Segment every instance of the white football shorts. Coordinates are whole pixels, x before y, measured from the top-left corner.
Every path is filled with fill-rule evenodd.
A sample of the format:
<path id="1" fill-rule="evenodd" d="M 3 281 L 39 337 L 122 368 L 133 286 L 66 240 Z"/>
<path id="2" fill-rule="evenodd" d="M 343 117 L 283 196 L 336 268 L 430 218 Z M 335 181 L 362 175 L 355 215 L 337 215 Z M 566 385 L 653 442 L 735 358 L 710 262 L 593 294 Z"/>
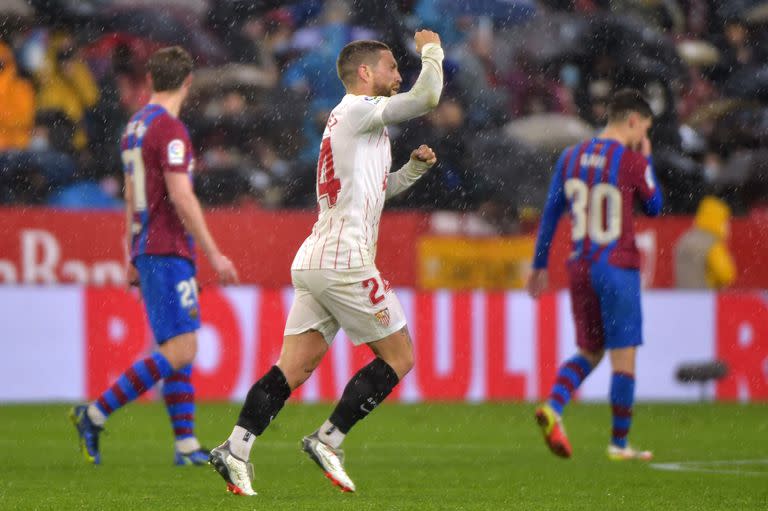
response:
<path id="1" fill-rule="evenodd" d="M 292 270 L 292 280 L 295 292 L 292 305 L 286 320 L 285 335 L 296 335 L 311 330 L 316 330 L 322 334 L 326 341 L 330 345 L 341 327 L 354 345 L 364 344 L 382 339 L 402 329 L 407 323 L 401 304 L 387 282 L 383 280 L 375 265 L 347 270 L 310 269 L 306 270 Z"/>

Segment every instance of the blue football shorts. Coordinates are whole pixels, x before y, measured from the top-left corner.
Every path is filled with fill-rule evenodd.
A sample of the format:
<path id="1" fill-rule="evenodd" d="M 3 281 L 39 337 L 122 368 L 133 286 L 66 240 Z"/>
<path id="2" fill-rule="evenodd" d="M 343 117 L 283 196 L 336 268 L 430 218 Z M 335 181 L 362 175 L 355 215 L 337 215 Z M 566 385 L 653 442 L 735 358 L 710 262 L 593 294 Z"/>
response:
<path id="1" fill-rule="evenodd" d="M 588 263 L 580 261 L 569 263 L 570 286 L 572 306 L 578 346 L 589 352 L 596 352 L 605 349 L 614 349 L 642 345 L 642 320 L 639 270 L 619 268 L 605 263 Z"/>
<path id="2" fill-rule="evenodd" d="M 134 262 L 139 274 L 140 288 L 150 325 L 153 331 L 156 342 L 160 344 L 181 334 L 197 331 L 200 327 L 200 312 L 197 283 L 195 277 L 195 266 L 190 260 L 174 256 L 140 255 L 135 258 Z"/>

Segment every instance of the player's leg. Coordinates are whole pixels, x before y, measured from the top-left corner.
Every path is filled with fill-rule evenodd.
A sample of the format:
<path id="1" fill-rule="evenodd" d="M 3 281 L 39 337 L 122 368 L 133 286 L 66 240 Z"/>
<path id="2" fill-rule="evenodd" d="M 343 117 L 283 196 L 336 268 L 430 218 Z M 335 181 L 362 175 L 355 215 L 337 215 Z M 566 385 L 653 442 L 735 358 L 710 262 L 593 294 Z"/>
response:
<path id="1" fill-rule="evenodd" d="M 356 423 L 363 419 L 387 397 L 398 383 L 413 367 L 413 348 L 407 327 L 405 326 L 399 330 L 380 340 L 367 343 L 377 357 L 357 372 L 350 380 L 346 386 L 339 402 L 329 418 L 318 430 L 319 436 L 322 441 L 335 448 L 339 448 L 346 435 Z"/>
<path id="2" fill-rule="evenodd" d="M 321 468 L 327 477 L 344 491 L 355 491 L 355 486 L 343 467 L 343 452 L 340 447 L 347 433 L 385 399 L 413 366 L 413 348 L 405 323 L 404 312 L 395 294 L 382 279 L 376 268 L 368 268 L 336 278 L 331 274 L 329 278 L 331 283 L 323 295 L 324 304 L 339 322 L 353 343 L 369 345 L 376 357 L 353 376 L 346 386 L 339 402 L 328 419 L 313 433 L 303 439 L 303 449 Z"/>
<path id="3" fill-rule="evenodd" d="M 584 263 L 574 263 L 568 266 L 572 309 L 579 352 L 564 362 L 559 368 L 547 401 L 536 409 L 535 416 L 544 436 L 547 445 L 554 454 L 563 457 L 570 457 L 572 450 L 562 423 L 562 416 L 564 409 L 576 391 L 602 359 L 604 354 L 603 343 L 603 333 L 599 299 L 590 281 L 590 266 Z"/>
<path id="4" fill-rule="evenodd" d="M 356 487 L 344 468 L 344 453 L 340 446 L 353 426 L 366 417 L 387 397 L 402 378 L 409 372 L 413 365 L 413 349 L 406 326 L 380 340 L 367 343 L 377 356 L 353 376 L 347 384 L 337 405 L 328 419 L 313 433 L 303 439 L 303 449 L 318 465 L 331 482 L 345 492 L 354 492 Z"/>
<path id="5" fill-rule="evenodd" d="M 580 349 L 576 354 L 564 362 L 559 368 L 557 373 L 555 382 L 552 387 L 550 393 L 547 403 L 558 415 L 562 415 L 565 408 L 570 401 L 573 395 L 602 359 L 604 354 L 603 350 L 593 351 L 588 351 L 584 349 Z"/>
<path id="6" fill-rule="evenodd" d="M 201 446 L 195 434 L 195 421 L 196 417 L 195 392 L 191 378 L 192 370 L 192 364 L 188 364 L 173 372 L 169 377 L 163 379 L 162 394 L 173 431 L 175 442 L 175 454 L 174 463 L 181 466 L 188 465 L 203 465 L 208 463 L 209 451 Z"/>
<path id="7" fill-rule="evenodd" d="M 249 459 L 251 448 L 256 437 L 260 435 L 281 410 L 290 393 L 306 381 L 320 362 L 328 347 L 325 337 L 315 329 L 296 335 L 285 335 L 280 356 L 276 364 L 252 386 L 249 391 L 235 427 L 229 439 L 230 448 L 235 455 L 245 460 Z"/>
<path id="8" fill-rule="evenodd" d="M 624 348 L 610 349 L 609 354 L 612 367 L 612 373 L 610 391 L 610 398 L 612 413 L 612 425 L 611 442 L 608 448 L 608 457 L 613 460 L 624 460 L 637 459 L 646 461 L 652 459 L 653 454 L 649 451 L 635 449 L 628 444 L 628 435 L 631 429 L 635 391 L 635 368 L 636 348 L 633 346 Z"/>
<path id="9" fill-rule="evenodd" d="M 221 445 L 211 451 L 210 462 L 227 483 L 227 490 L 240 495 L 256 495 L 252 488 L 253 469 L 248 460 L 255 438 L 263 432 L 277 415 L 292 391 L 306 381 L 322 359 L 339 328 L 332 316 L 313 296 L 302 281 L 303 277 L 294 275 L 295 296 L 288 315 L 282 349 L 277 363 L 252 386 L 248 393 L 237 422 L 229 438 Z"/>
<path id="10" fill-rule="evenodd" d="M 282 408 L 293 390 L 301 385 L 311 374 L 320 362 L 328 347 L 325 337 L 319 331 L 311 330 L 300 334 L 285 336 L 280 357 L 276 364 L 253 385 L 249 391 L 236 424 L 226 442 L 211 451 L 210 462 L 227 483 L 227 490 L 238 495 L 256 495 L 251 486 L 253 478 L 253 468 L 249 461 L 252 447 L 257 436 L 261 435 Z"/>
<path id="11" fill-rule="evenodd" d="M 155 335 L 158 340 L 179 331 L 188 331 L 160 343 L 159 352 L 165 356 L 174 368 L 173 373 L 163 379 L 162 394 L 174 434 L 175 444 L 174 463 L 179 466 L 192 465 L 203 465 L 207 463 L 209 452 L 201 446 L 195 434 L 195 415 L 196 411 L 194 386 L 191 378 L 193 362 L 196 356 L 198 344 L 196 331 L 199 327 L 200 310 L 197 283 L 194 277 L 194 269 L 187 261 L 173 261 L 179 268 L 179 275 L 172 280 L 177 281 L 175 288 L 179 300 L 177 308 L 167 311 L 172 319 L 155 318 L 154 322 L 158 325 Z M 165 333 L 159 331 L 162 325 L 176 325 Z M 162 313 L 163 307 L 153 307 L 154 314 Z"/>
<path id="12" fill-rule="evenodd" d="M 600 288 L 601 303 L 606 343 L 612 368 L 610 391 L 610 401 L 612 413 L 611 441 L 608 450 L 609 457 L 614 460 L 635 459 L 650 459 L 653 455 L 647 451 L 638 451 L 628 446 L 627 438 L 631 428 L 635 393 L 635 368 L 637 347 L 642 344 L 642 323 L 640 297 L 640 281 L 639 272 L 603 265 L 596 265 L 594 278 L 596 287 Z"/>
<path id="13" fill-rule="evenodd" d="M 139 397 L 161 380 L 170 376 L 174 371 L 191 363 L 195 356 L 196 346 L 195 330 L 199 328 L 199 310 L 194 282 L 194 267 L 187 261 L 178 258 L 149 256 L 140 256 L 136 262 L 140 277 L 140 282 L 143 299 L 155 338 L 160 340 L 161 348 L 147 357 L 136 362 L 130 367 L 92 403 L 75 407 L 71 412 L 71 418 L 78 431 L 84 456 L 90 463 L 100 463 L 98 437 L 108 417 L 113 413 Z M 191 287 L 187 294 L 185 285 Z"/>

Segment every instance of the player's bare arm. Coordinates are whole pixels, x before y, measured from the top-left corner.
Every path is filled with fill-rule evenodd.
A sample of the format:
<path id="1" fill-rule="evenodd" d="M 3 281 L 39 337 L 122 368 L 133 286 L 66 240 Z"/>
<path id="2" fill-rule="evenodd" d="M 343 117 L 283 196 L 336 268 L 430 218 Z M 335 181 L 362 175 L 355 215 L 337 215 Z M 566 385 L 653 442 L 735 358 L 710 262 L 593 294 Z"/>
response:
<path id="1" fill-rule="evenodd" d="M 390 173 L 387 178 L 386 200 L 395 196 L 409 188 L 417 181 L 437 162 L 437 158 L 433 150 L 428 146 L 423 144 L 416 149 L 412 151 L 409 161 L 396 172 Z"/>
<path id="2" fill-rule="evenodd" d="M 547 269 L 534 269 L 529 276 L 526 287 L 529 295 L 533 298 L 536 299 L 540 297 L 548 287 L 548 273 Z"/>
<path id="3" fill-rule="evenodd" d="M 230 284 L 239 282 L 237 272 L 232 261 L 221 253 L 208 229 L 199 203 L 195 195 L 188 174 L 166 172 L 164 176 L 170 199 L 185 228 L 202 248 L 222 284 Z"/>
<path id="4" fill-rule="evenodd" d="M 125 212 L 125 238 L 124 255 L 125 259 L 126 279 L 128 286 L 137 286 L 139 282 L 139 276 L 137 270 L 131 261 L 130 255 L 133 232 L 133 217 L 134 213 L 133 200 L 133 178 L 129 173 L 124 173 L 124 190 Z"/>

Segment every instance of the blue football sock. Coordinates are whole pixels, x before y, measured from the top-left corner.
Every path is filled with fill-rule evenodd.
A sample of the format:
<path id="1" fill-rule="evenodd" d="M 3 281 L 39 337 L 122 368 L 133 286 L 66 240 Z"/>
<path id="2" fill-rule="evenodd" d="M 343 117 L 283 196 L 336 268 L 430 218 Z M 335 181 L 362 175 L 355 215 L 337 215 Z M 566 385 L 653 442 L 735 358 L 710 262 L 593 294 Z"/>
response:
<path id="1" fill-rule="evenodd" d="M 561 366 L 557 374 L 556 382 L 552 388 L 548 402 L 551 407 L 561 416 L 564 408 L 570 400 L 573 394 L 591 372 L 593 368 L 588 360 L 581 355 L 575 355 Z"/>
<path id="2" fill-rule="evenodd" d="M 635 386 L 635 380 L 634 375 L 620 372 L 614 372 L 611 379 L 610 398 L 612 410 L 612 436 L 611 440 L 612 444 L 622 448 L 626 447 L 627 443 L 627 437 L 631 426 L 632 416 L 632 408 L 634 400 Z"/>
<path id="3" fill-rule="evenodd" d="M 137 398 L 152 387 L 159 381 L 171 374 L 173 370 L 167 359 L 161 353 L 157 352 L 146 358 L 135 363 L 119 377 L 117 381 L 96 400 L 95 404 L 98 409 L 105 417 Z"/>

